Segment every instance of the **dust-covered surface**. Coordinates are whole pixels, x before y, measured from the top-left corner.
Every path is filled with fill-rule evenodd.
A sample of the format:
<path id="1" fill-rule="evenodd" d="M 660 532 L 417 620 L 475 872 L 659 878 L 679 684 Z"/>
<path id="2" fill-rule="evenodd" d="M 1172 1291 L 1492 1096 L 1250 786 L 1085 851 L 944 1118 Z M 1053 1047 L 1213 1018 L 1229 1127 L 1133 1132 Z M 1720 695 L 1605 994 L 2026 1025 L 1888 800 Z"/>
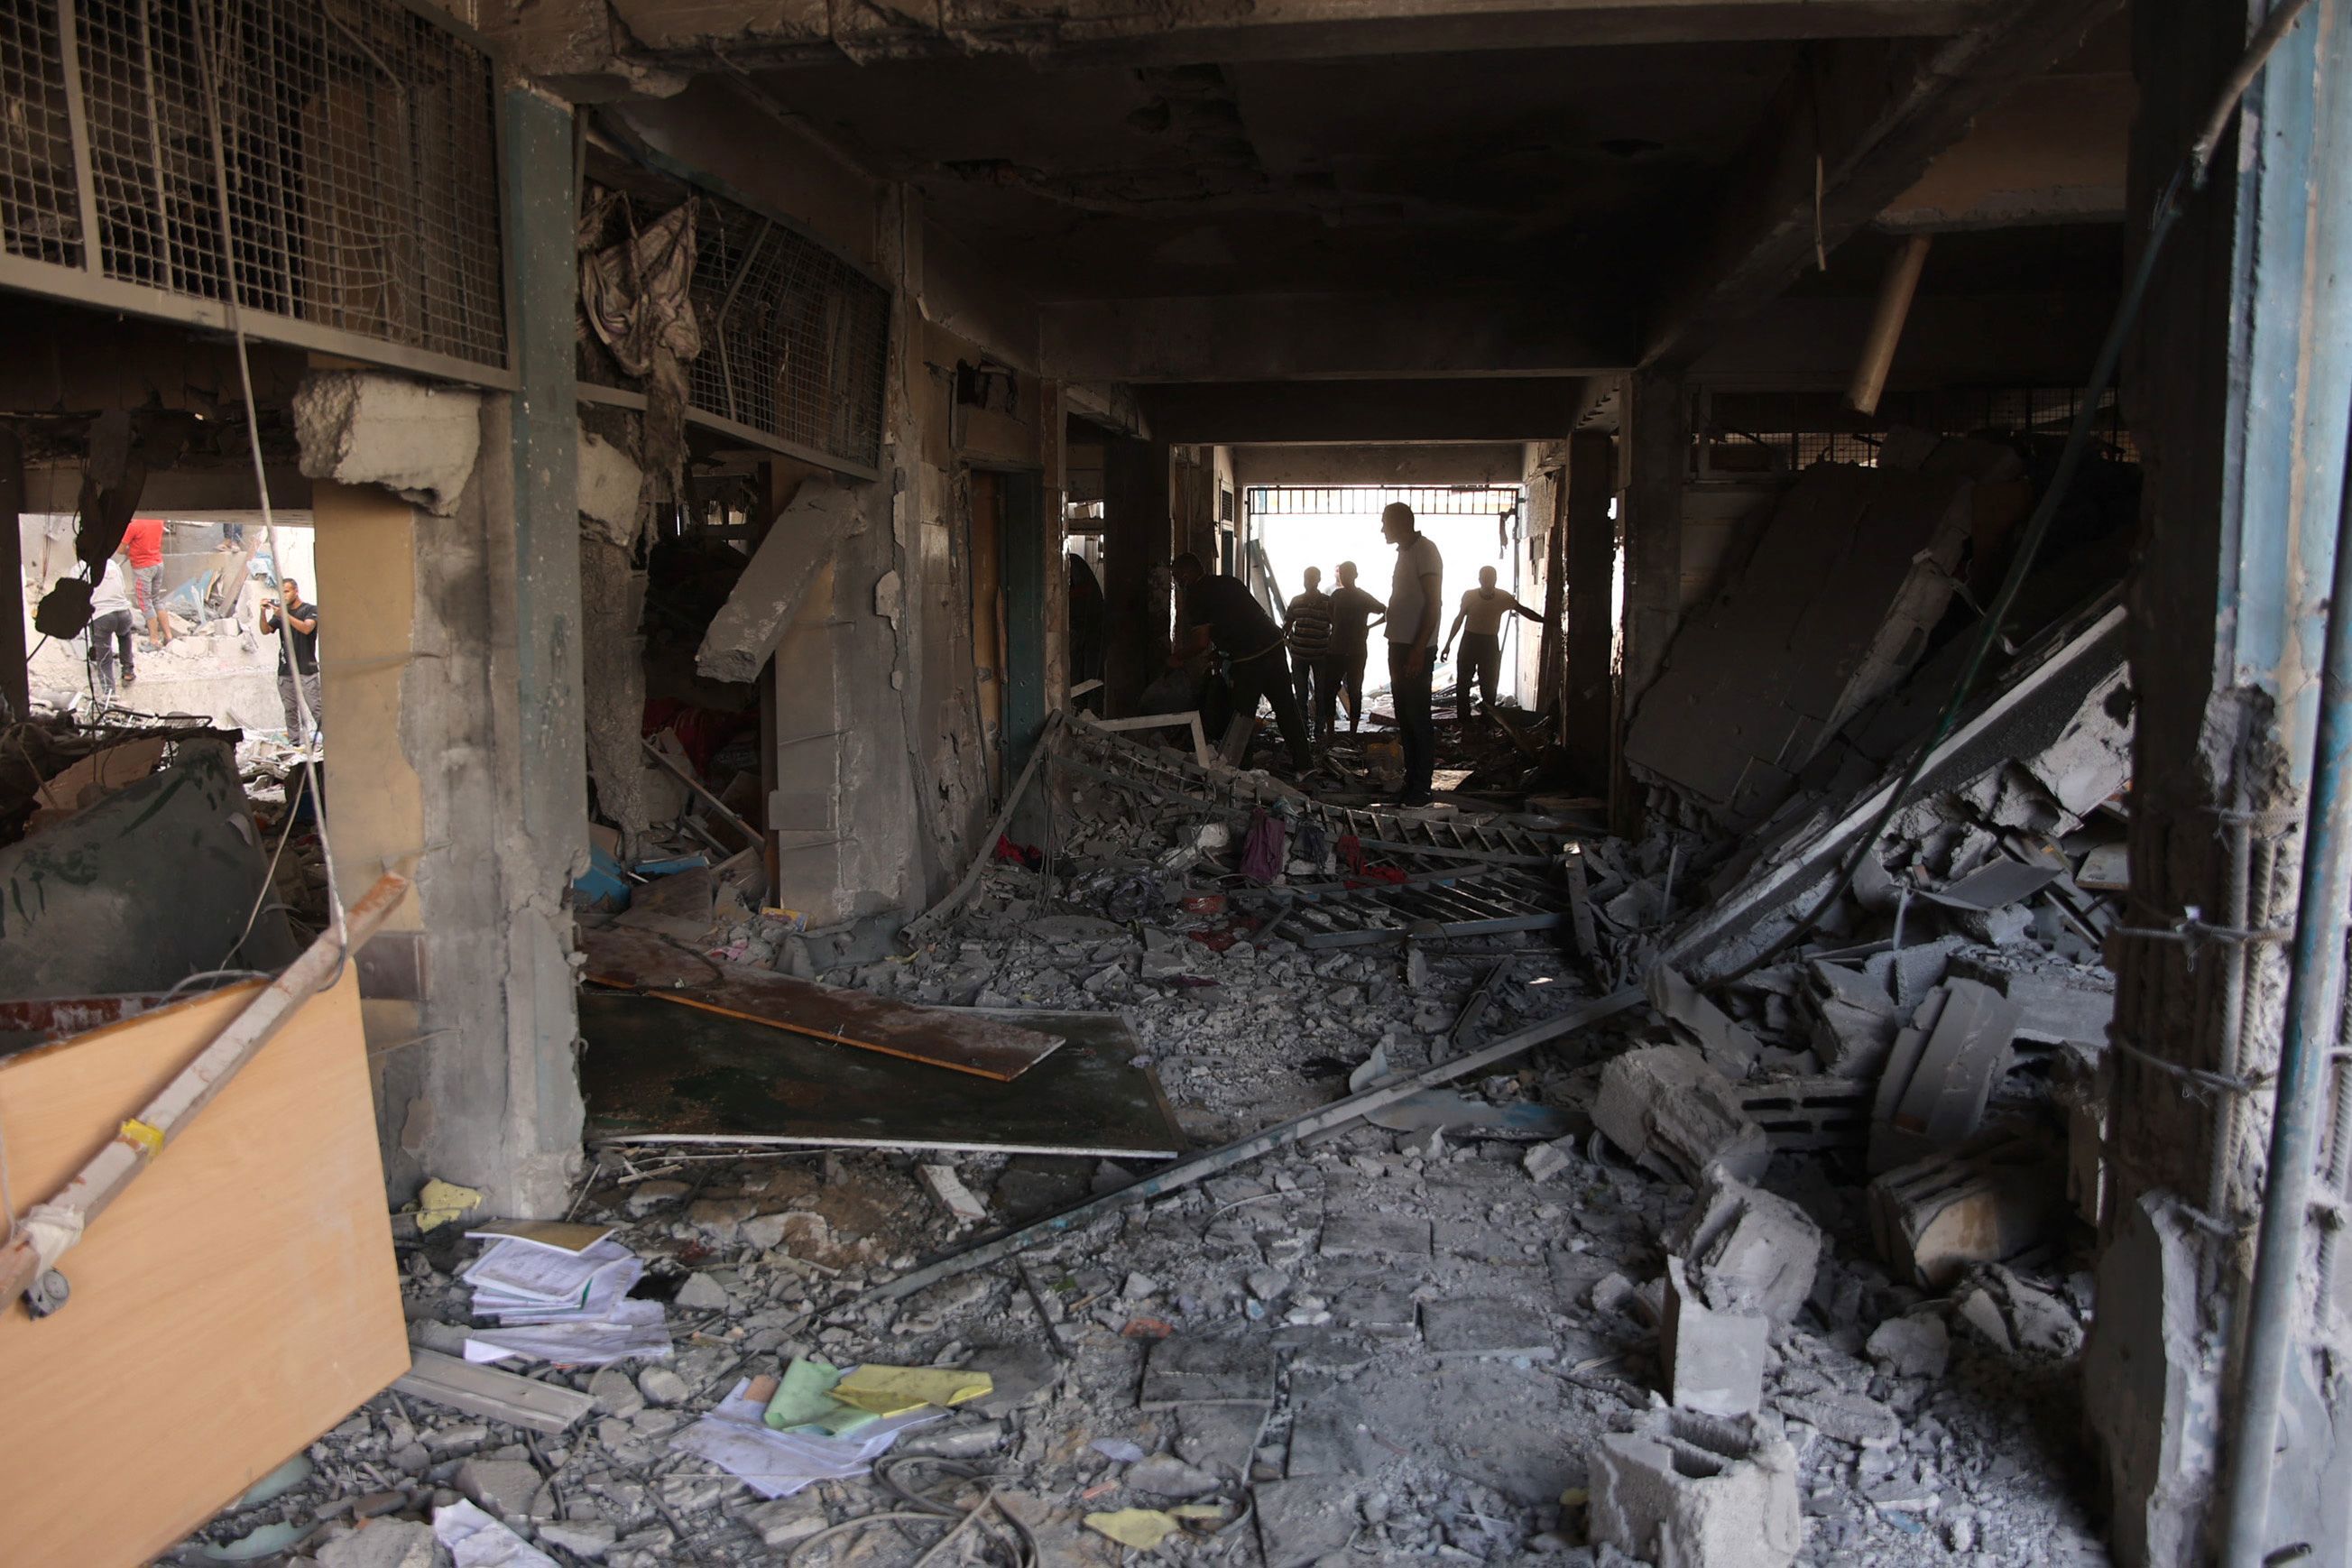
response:
<path id="1" fill-rule="evenodd" d="M 289 1497 L 220 1521 L 206 1535 L 225 1542 L 281 1517 L 310 1529 L 299 1552 L 328 1562 L 359 1514 L 422 1517 L 471 1491 L 562 1563 L 777 1563 L 813 1529 L 908 1507 L 876 1478 L 825 1482 L 773 1503 L 669 1441 L 742 1379 L 810 1354 L 839 1363 L 1008 1364 L 1003 1346 L 1023 1353 L 1045 1385 L 1001 1416 L 961 1412 L 900 1440 L 892 1457 L 946 1453 L 982 1479 L 915 1463 L 889 1471 L 908 1490 L 968 1507 L 988 1488 L 1029 1524 L 1045 1563 L 1118 1562 L 1122 1550 L 1079 1522 L 1089 1511 L 1214 1503 L 1141 1560 L 1260 1562 L 1263 1527 L 1306 1536 L 1304 1562 L 1564 1559 L 1585 1548 L 1587 1449 L 1595 1436 L 1657 1398 L 1659 1346 L 1645 1295 L 1694 1192 L 1633 1168 L 1601 1139 L 1572 1132 L 1554 1173 L 1531 1178 L 1526 1144 L 1356 1126 L 1328 1140 L 1264 1159 L 894 1305 L 859 1307 L 861 1292 L 1003 1222 L 1059 1208 L 1139 1174 L 1074 1160 L 962 1158 L 956 1172 L 992 1208 L 985 1226 L 957 1226 L 926 1188 L 912 1155 L 824 1153 L 683 1162 L 607 1155 L 580 1201 L 579 1217 L 614 1220 L 670 1302 L 675 1355 L 601 1373 L 527 1364 L 530 1375 L 597 1392 L 600 1409 L 561 1436 L 536 1435 L 397 1394 L 381 1396 L 312 1447 L 318 1473 Z M 1840 1156 L 1780 1156 L 1765 1184 L 1801 1202 L 1832 1238 L 1807 1306 L 1775 1338 L 1767 1408 L 1835 1389 L 1884 1403 L 1899 1438 L 1867 1449 L 1780 1415 L 1800 1453 L 1808 1561 L 2068 1563 L 2100 1558 L 2084 1507 L 2072 1369 L 2063 1354 L 1990 1344 L 1956 1302 L 1894 1286 L 1871 1252 L 1854 1173 Z M 1390 952 L 1315 960 L 1281 945 L 1184 954 L 1210 987 L 1137 979 L 1145 940 L 1087 925 L 1011 931 L 989 900 L 929 952 L 855 976 L 924 1000 L 1065 1005 L 1088 994 L 1126 1010 L 1190 1131 L 1212 1142 L 1345 1093 L 1339 1071 L 1384 1046 L 1392 1070 L 1423 1065 L 1500 946 L 1412 960 Z M 1139 1409 L 1154 1348 L 1194 1341 L 1270 1352 L 1269 1371 L 1226 1404 Z M 1548 1101 L 1580 1130 L 1596 1063 L 1627 1044 L 1624 1034 L 1580 1036 L 1465 1086 L 1477 1100 Z M 459 1350 L 470 1292 L 451 1277 L 478 1248 L 448 1226 L 401 1244 L 419 1342 Z M 1582 989 L 1554 953 L 1522 949 L 1480 1037 L 1563 1009 Z M 1948 1372 L 1895 1376 L 1864 1352 L 1873 1330 L 1916 1309 L 1950 1322 Z M 953 1520 L 816 1542 L 799 1561 L 911 1563 Z M 2056 1253 L 2018 1280 L 2044 1286 L 2073 1331 L 2088 1281 Z M 991 1542 L 1004 1561 L 1012 1531 L 971 1529 L 936 1563 Z"/>

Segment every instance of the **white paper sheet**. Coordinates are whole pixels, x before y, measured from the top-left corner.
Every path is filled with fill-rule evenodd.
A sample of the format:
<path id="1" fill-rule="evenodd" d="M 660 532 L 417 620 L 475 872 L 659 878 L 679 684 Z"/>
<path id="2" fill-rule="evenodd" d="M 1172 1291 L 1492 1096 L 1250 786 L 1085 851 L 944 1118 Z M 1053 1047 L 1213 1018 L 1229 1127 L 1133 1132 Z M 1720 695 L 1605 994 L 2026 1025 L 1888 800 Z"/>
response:
<path id="1" fill-rule="evenodd" d="M 494 1242 L 460 1277 L 469 1284 L 494 1296 L 556 1305 L 575 1305 L 584 1299 L 602 1272 L 644 1267 L 628 1248 L 608 1238 L 577 1254 L 509 1238 Z"/>
<path id="2" fill-rule="evenodd" d="M 658 1301 L 625 1300 L 614 1303 L 604 1319 L 517 1325 L 510 1321 L 499 1328 L 471 1331 L 465 1344 L 465 1360 L 477 1363 L 492 1363 L 521 1356 L 582 1365 L 602 1365 L 624 1359 L 660 1359 L 673 1352 L 665 1307 Z"/>
<path id="3" fill-rule="evenodd" d="M 931 1407 L 868 1424 L 845 1437 L 832 1438 L 776 1432 L 765 1426 L 763 1405 L 747 1398 L 748 1378 L 708 1415 L 672 1437 L 671 1447 L 710 1460 L 740 1478 L 766 1499 L 790 1496 L 817 1480 L 848 1479 L 866 1474 L 873 1460 L 887 1450 L 907 1429 L 945 1417 L 946 1412 Z"/>
<path id="4" fill-rule="evenodd" d="M 450 1550 L 457 1568 L 560 1568 L 553 1559 L 528 1543 L 508 1527 L 468 1500 L 462 1500 L 434 1511 L 434 1529 L 436 1539 Z"/>

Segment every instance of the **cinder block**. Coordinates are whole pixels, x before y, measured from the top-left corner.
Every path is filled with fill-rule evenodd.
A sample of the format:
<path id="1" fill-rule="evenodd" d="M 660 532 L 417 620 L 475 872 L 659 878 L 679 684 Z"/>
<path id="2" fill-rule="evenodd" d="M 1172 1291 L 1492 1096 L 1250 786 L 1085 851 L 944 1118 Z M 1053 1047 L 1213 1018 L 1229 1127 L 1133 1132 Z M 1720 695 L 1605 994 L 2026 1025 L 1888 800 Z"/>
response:
<path id="1" fill-rule="evenodd" d="M 1727 1420 L 1671 1408 L 1646 1414 L 1632 1429 L 1601 1436 L 1591 1449 L 1591 1522 L 1593 1540 L 1650 1563 L 1683 1568 L 1789 1568 L 1804 1541 L 1793 1449 L 1775 1426 L 1757 1415 Z"/>

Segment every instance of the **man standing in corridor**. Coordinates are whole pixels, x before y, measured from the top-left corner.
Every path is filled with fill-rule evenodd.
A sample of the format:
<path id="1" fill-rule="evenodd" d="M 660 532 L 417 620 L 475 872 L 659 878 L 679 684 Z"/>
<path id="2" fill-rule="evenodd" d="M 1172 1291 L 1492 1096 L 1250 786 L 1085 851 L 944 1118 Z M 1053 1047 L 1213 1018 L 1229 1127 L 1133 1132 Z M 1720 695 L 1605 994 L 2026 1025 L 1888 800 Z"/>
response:
<path id="1" fill-rule="evenodd" d="M 1397 501 L 1382 510 L 1382 536 L 1398 550 L 1386 620 L 1391 688 L 1403 752 L 1404 780 L 1398 805 L 1412 807 L 1430 805 L 1434 764 L 1434 730 L 1432 710 L 1433 661 L 1442 600 L 1443 562 L 1435 544 L 1418 531 L 1412 508 Z"/>
<path id="2" fill-rule="evenodd" d="M 1541 616 L 1496 585 L 1497 569 L 1489 565 L 1479 569 L 1479 587 L 1464 592 L 1457 615 L 1447 635 L 1446 651 L 1450 653 L 1456 635 L 1461 637 L 1462 658 L 1457 668 L 1457 705 L 1465 738 L 1469 735 L 1475 710 L 1473 704 L 1474 684 L 1479 690 L 1487 708 L 1495 704 L 1501 658 L 1500 630 L 1504 615 L 1514 612 L 1540 625 Z"/>
<path id="3" fill-rule="evenodd" d="M 298 682 L 311 721 L 321 729 L 321 685 L 317 659 L 318 608 L 301 599 L 299 582 L 289 576 L 279 583 L 279 604 L 262 605 L 262 630 L 280 637 L 278 686 L 289 737 L 297 747 L 309 744 L 310 735 L 297 695 Z"/>
<path id="4" fill-rule="evenodd" d="M 1353 561 L 1343 561 L 1337 565 L 1338 587 L 1329 596 L 1334 622 L 1332 654 L 1335 688 L 1344 695 L 1352 733 L 1360 728 L 1363 709 L 1363 684 L 1370 626 L 1387 606 L 1357 585 L 1358 567 Z"/>

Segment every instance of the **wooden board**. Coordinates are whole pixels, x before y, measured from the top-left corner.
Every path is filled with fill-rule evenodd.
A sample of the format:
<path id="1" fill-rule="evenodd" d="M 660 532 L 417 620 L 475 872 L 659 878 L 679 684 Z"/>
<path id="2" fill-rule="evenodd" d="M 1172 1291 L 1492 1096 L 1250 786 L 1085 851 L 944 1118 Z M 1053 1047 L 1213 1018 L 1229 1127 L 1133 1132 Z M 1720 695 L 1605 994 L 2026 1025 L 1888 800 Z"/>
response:
<path id="1" fill-rule="evenodd" d="M 583 976 L 593 984 L 636 991 L 671 1002 L 772 1027 L 1003 1082 L 1015 1079 L 1062 1045 L 1061 1037 L 993 1018 L 899 1003 L 862 991 L 828 987 L 764 970 L 724 964 L 649 931 L 613 925 L 581 929 L 578 941 L 587 962 Z"/>
<path id="2" fill-rule="evenodd" d="M 60 1260 L 71 1300 L 51 1318 L 34 1321 L 19 1308 L 0 1317 L 0 1478 L 5 1476 L 5 1557 L 9 1563 L 121 1564 L 148 1562 L 207 1521 L 226 1502 L 409 1369 L 410 1358 L 389 1231 L 354 969 L 337 986 L 306 1005 Z M 181 1003 L 0 1061 L 0 1127 L 20 1208 L 48 1196 L 259 989 L 256 982 Z"/>

